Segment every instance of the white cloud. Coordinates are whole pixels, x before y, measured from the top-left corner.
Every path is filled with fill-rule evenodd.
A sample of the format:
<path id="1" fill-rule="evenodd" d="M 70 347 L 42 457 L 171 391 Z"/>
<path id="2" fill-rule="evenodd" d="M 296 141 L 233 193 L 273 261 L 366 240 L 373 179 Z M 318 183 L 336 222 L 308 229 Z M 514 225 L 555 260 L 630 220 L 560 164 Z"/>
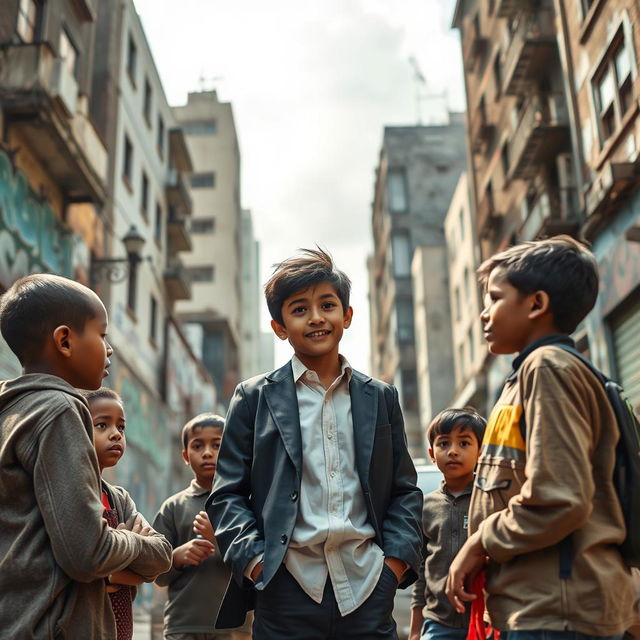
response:
<path id="1" fill-rule="evenodd" d="M 408 56 L 416 56 L 432 93 L 447 90 L 451 107 L 461 110 L 464 101 L 458 37 L 448 29 L 454 2 L 447 0 L 329 0 L 322 1 L 274 0 L 268 3 L 246 0 L 227 2 L 213 0 L 135 0 L 167 94 L 173 104 L 185 103 L 187 92 L 198 90 L 200 77 L 223 76 L 216 84 L 221 99 L 232 101 L 240 142 L 243 172 L 242 205 L 252 209 L 256 231 L 262 246 L 262 278 L 268 278 L 271 264 L 292 254 L 298 248 L 319 244 L 331 250 L 337 262 L 353 279 L 354 325 L 345 335 L 344 352 L 355 367 L 368 371 L 369 335 L 366 260 L 371 244 L 370 209 L 375 171 L 384 125 L 416 123 L 415 86 Z M 284 362 L 289 355 L 288 347 L 277 348 L 277 361 Z M 435 102 L 424 101 L 423 110 L 436 107 Z"/>

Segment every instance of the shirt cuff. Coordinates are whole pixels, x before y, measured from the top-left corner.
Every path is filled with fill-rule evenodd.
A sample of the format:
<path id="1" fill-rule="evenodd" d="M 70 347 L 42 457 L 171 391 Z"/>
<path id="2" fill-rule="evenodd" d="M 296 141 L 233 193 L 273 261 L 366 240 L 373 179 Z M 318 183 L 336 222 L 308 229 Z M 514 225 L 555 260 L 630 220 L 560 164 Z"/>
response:
<path id="1" fill-rule="evenodd" d="M 249 562 L 244 571 L 243 575 L 247 578 L 253 582 L 251 579 L 251 575 L 255 567 L 263 560 L 264 555 L 263 553 L 257 555 Z"/>

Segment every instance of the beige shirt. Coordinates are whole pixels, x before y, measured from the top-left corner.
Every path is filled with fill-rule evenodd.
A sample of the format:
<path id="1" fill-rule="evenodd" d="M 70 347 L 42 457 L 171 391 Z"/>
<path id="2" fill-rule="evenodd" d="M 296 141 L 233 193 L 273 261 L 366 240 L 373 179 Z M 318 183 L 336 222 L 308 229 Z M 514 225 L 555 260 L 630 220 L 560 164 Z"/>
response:
<path id="1" fill-rule="evenodd" d="M 368 521 L 366 506 L 356 467 L 353 426 L 349 388 L 352 370 L 348 362 L 341 355 L 341 373 L 328 389 L 324 388 L 315 372 L 307 369 L 295 355 L 291 361 L 299 409 L 302 447 L 302 477 L 297 520 L 285 559 L 285 565 L 304 591 L 316 602 L 321 602 L 326 581 L 329 576 L 341 615 L 345 616 L 361 606 L 375 588 L 383 568 L 384 554 L 374 540 L 374 529 Z"/>

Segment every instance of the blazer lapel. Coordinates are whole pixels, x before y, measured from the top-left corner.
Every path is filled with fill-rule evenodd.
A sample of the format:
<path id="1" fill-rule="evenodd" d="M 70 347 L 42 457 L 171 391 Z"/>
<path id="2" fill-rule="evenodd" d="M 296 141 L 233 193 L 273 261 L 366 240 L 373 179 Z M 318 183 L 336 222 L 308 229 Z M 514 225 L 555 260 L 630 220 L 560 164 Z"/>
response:
<path id="1" fill-rule="evenodd" d="M 365 489 L 368 485 L 369 469 L 373 446 L 377 414 L 377 401 L 376 388 L 367 383 L 371 380 L 354 371 L 352 377 L 350 385 L 351 406 L 353 423 L 356 465 L 361 484 Z"/>
<path id="2" fill-rule="evenodd" d="M 264 393 L 269 409 L 283 441 L 285 449 L 295 467 L 298 477 L 301 478 L 302 468 L 302 454 L 301 433 L 297 397 L 290 363 L 276 371 L 271 377 L 270 383 L 264 386 Z"/>

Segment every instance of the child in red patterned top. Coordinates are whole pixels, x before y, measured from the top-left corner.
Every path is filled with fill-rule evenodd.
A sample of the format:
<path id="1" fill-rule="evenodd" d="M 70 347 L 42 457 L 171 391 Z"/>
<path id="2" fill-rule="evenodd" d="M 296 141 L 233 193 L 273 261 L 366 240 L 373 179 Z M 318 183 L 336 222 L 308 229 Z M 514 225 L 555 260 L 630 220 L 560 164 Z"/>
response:
<path id="1" fill-rule="evenodd" d="M 83 392 L 91 413 L 94 430 L 94 443 L 100 471 L 116 465 L 126 450 L 125 423 L 125 414 L 121 398 L 114 390 L 103 387 L 95 391 Z M 133 633 L 132 603 L 136 592 L 135 586 L 149 580 L 128 569 L 124 569 L 108 576 L 107 587 L 117 627 L 117 640 L 131 640 Z M 154 531 L 142 515 L 138 513 L 135 504 L 127 492 L 121 487 L 112 486 L 102 479 L 102 498 L 104 509 L 104 517 L 110 527 L 131 530 L 142 535 L 154 535 Z M 162 571 L 163 567 L 158 567 L 158 572 Z"/>

